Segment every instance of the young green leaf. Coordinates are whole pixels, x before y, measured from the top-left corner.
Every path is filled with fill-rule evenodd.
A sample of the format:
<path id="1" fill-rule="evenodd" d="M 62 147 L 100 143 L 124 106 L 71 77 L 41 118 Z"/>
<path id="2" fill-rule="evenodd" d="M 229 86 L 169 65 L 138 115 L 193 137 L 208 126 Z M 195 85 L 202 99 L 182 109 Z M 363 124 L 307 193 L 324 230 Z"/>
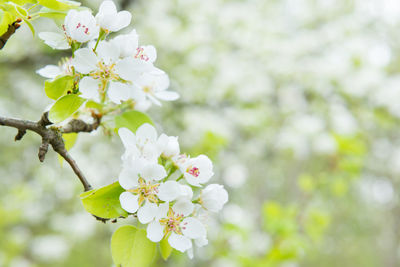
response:
<path id="1" fill-rule="evenodd" d="M 57 100 L 57 101 L 51 108 L 49 112 L 49 120 L 53 122 L 53 123 L 57 123 L 63 121 L 75 113 L 86 100 L 74 94 L 70 94 L 64 96 Z"/>
<path id="2" fill-rule="evenodd" d="M 51 9 L 58 10 L 69 10 L 69 9 L 78 7 L 80 4 L 79 2 L 71 1 L 66 1 L 48 0 L 38 0 L 38 3 L 41 5 Z"/>
<path id="3" fill-rule="evenodd" d="M 171 254 L 173 249 L 169 244 L 167 239 L 165 238 L 163 238 L 160 243 L 159 245 L 162 258 L 165 260 L 167 260 Z"/>
<path id="4" fill-rule="evenodd" d="M 34 38 L 35 35 L 35 31 L 33 26 L 30 21 L 24 18 L 23 19 L 26 24 L 30 29 Z"/>
<path id="5" fill-rule="evenodd" d="M 52 99 L 56 100 L 62 96 L 67 94 L 68 91 L 72 91 L 74 82 L 74 78 L 71 76 L 64 76 L 56 78 L 53 80 L 47 80 L 45 83 L 45 92 L 48 97 Z"/>
<path id="6" fill-rule="evenodd" d="M 80 195 L 81 200 L 85 209 L 90 213 L 99 217 L 104 218 L 117 218 L 121 216 L 126 217 L 128 214 L 121 206 L 119 199 L 120 194 L 125 191 L 119 184 L 120 183 L 117 182 L 101 188 L 92 190 L 84 193 Z"/>
<path id="7" fill-rule="evenodd" d="M 150 266 L 155 257 L 156 251 L 156 243 L 151 242 L 146 236 L 146 231 L 143 229 L 138 229 L 133 226 L 126 225 L 117 229 L 113 235 L 111 241 L 111 245 L 112 257 L 114 262 L 116 266 L 131 267 L 145 267 Z"/>
<path id="8" fill-rule="evenodd" d="M 7 11 L 2 11 L 4 10 L 0 9 L 0 35 L 2 35 L 8 31 L 9 25 L 13 23 L 15 19 L 15 16 L 11 13 Z"/>
<path id="9" fill-rule="evenodd" d="M 141 125 L 145 123 L 149 123 L 153 125 L 153 122 L 149 116 L 141 112 L 137 111 L 129 111 L 115 117 L 115 124 L 117 129 L 122 128 L 120 127 L 125 127 L 132 131 L 132 132 L 136 132 L 136 131 Z"/>

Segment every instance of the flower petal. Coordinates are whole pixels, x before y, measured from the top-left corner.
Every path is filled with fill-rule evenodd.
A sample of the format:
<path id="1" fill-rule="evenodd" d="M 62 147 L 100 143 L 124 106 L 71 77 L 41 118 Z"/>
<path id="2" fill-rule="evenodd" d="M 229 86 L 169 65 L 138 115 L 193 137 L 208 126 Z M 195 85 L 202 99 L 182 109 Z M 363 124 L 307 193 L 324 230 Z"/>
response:
<path id="1" fill-rule="evenodd" d="M 179 184 L 175 181 L 168 181 L 166 182 L 161 184 L 158 188 L 159 191 L 157 195 L 162 201 L 171 201 L 175 200 L 179 196 L 181 192 Z"/>
<path id="2" fill-rule="evenodd" d="M 183 227 L 181 227 L 182 231 L 183 235 L 184 235 L 192 239 L 196 239 L 201 237 L 206 236 L 206 230 L 203 224 L 197 219 L 192 217 L 188 217 L 183 220 L 180 225 Z"/>
<path id="3" fill-rule="evenodd" d="M 120 51 L 119 52 L 119 47 L 112 42 L 102 41 L 98 44 L 98 46 L 96 51 L 98 56 L 98 57 L 102 59 L 103 62 L 107 65 L 109 65 L 117 61 L 119 57 Z"/>
<path id="4" fill-rule="evenodd" d="M 155 128 L 151 124 L 147 123 L 145 123 L 138 128 L 136 132 L 137 142 L 138 144 L 143 145 L 148 142 L 154 143 L 155 145 L 157 137 L 157 132 Z"/>
<path id="5" fill-rule="evenodd" d="M 162 226 L 158 221 L 154 221 L 150 223 L 149 223 L 147 227 L 147 238 L 153 242 L 157 242 L 161 241 L 164 235 L 164 226 Z"/>
<path id="6" fill-rule="evenodd" d="M 39 38 L 43 40 L 45 43 L 46 44 L 54 49 L 58 49 L 63 50 L 71 48 L 67 41 L 65 36 L 62 34 L 51 32 L 42 32 L 40 33 L 39 34 Z"/>
<path id="7" fill-rule="evenodd" d="M 128 192 L 122 192 L 119 198 L 122 208 L 127 211 L 131 213 L 132 213 L 136 212 L 139 206 L 138 205 L 138 196 L 135 195 Z"/>
<path id="8" fill-rule="evenodd" d="M 194 208 L 194 204 L 191 201 L 187 200 L 179 200 L 173 205 L 172 209 L 173 209 L 175 213 L 180 214 L 184 214 L 182 215 L 187 216 L 189 215 L 193 212 Z"/>
<path id="9" fill-rule="evenodd" d="M 131 86 L 118 82 L 110 82 L 110 85 L 108 89 L 107 94 L 110 100 L 116 104 L 121 104 L 121 101 L 125 101 L 129 99 L 131 94 L 131 90 L 132 90 Z"/>
<path id="10" fill-rule="evenodd" d="M 62 74 L 61 68 L 55 65 L 48 65 L 36 71 L 36 73 L 37 73 L 43 77 L 48 78 L 54 78 L 59 75 Z"/>
<path id="11" fill-rule="evenodd" d="M 130 12 L 126 11 L 121 11 L 119 12 L 118 13 L 116 19 L 110 29 L 112 31 L 118 31 L 126 27 L 130 24 L 132 16 Z"/>
<path id="12" fill-rule="evenodd" d="M 206 236 L 202 236 L 202 237 L 195 239 L 195 243 L 197 245 L 195 246 L 202 247 L 208 244 L 208 240 Z"/>
<path id="13" fill-rule="evenodd" d="M 177 93 L 172 91 L 160 91 L 155 93 L 155 97 L 156 97 L 162 100 L 167 101 L 172 101 L 176 100 L 181 96 Z"/>
<path id="14" fill-rule="evenodd" d="M 125 149 L 129 149 L 133 147 L 136 147 L 136 138 L 134 133 L 129 130 L 130 129 L 123 127 L 125 128 L 120 128 L 118 131 L 118 133 L 125 148 Z"/>
<path id="15" fill-rule="evenodd" d="M 165 169 L 162 165 L 158 164 L 148 164 L 144 166 L 141 172 L 141 176 L 147 181 L 153 181 L 153 180 L 157 181 L 162 179 L 167 176 L 166 170 Z"/>
<path id="16" fill-rule="evenodd" d="M 74 66 L 77 71 L 84 74 L 88 74 L 89 73 L 97 68 L 96 65 L 98 61 L 97 57 L 93 51 L 91 49 L 87 48 L 82 48 L 75 51 L 74 57 L 71 61 L 71 65 Z"/>
<path id="17" fill-rule="evenodd" d="M 184 236 L 176 234 L 177 233 L 172 232 L 168 240 L 168 241 L 171 246 L 172 247 L 179 251 L 184 252 L 192 247 L 192 243 L 190 239 Z"/>
<path id="18" fill-rule="evenodd" d="M 158 210 L 157 204 L 146 201 L 146 202 L 143 206 L 139 208 L 137 214 L 139 222 L 143 224 L 146 224 L 150 222 L 154 219 L 157 214 Z"/>
<path id="19" fill-rule="evenodd" d="M 161 203 L 158 208 L 157 214 L 156 215 L 156 219 L 158 220 L 164 218 L 168 217 L 167 216 L 167 215 L 169 208 L 169 203 L 167 202 L 163 203 Z"/>
<path id="20" fill-rule="evenodd" d="M 95 101 L 100 102 L 99 87 L 99 81 L 92 78 L 93 77 L 87 76 L 82 78 L 79 84 L 79 90 L 81 93 L 81 95 L 80 96 L 87 99 L 91 99 Z"/>
<path id="21" fill-rule="evenodd" d="M 124 166 L 119 176 L 119 182 L 122 188 L 127 189 L 127 190 L 135 188 L 138 184 L 138 182 L 139 176 L 137 171 L 133 168 L 129 166 Z"/>

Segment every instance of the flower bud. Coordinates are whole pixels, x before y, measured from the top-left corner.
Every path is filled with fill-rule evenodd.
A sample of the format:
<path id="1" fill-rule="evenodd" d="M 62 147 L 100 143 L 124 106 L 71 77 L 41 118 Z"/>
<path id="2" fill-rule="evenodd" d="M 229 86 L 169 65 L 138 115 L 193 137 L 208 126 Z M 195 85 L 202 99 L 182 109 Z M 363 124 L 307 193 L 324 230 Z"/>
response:
<path id="1" fill-rule="evenodd" d="M 210 184 L 203 190 L 202 190 L 200 198 L 200 202 L 204 208 L 212 212 L 217 212 L 221 210 L 226 202 L 228 201 L 228 194 L 226 190 L 224 189 L 223 185 L 215 184 Z"/>

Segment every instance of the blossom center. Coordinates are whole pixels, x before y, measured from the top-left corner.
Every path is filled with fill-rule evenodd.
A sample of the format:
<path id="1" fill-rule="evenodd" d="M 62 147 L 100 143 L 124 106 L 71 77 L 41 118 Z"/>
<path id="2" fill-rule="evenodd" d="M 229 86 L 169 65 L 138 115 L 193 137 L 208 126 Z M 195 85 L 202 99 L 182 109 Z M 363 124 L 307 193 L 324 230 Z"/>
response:
<path id="1" fill-rule="evenodd" d="M 196 167 L 190 167 L 187 169 L 187 173 L 188 173 L 193 176 L 197 178 L 200 174 L 200 170 Z"/>
<path id="2" fill-rule="evenodd" d="M 110 64 L 108 65 L 101 61 L 97 63 L 98 69 L 98 70 L 92 73 L 91 76 L 95 78 L 100 79 L 104 81 L 113 80 L 118 80 L 119 78 L 119 77 L 114 71 L 115 64 Z"/>
<path id="3" fill-rule="evenodd" d="M 160 184 L 151 184 L 151 182 L 146 182 L 143 178 L 139 178 L 139 185 L 134 189 L 127 190 L 127 191 L 138 195 L 139 196 L 138 200 L 139 206 L 147 199 L 149 202 L 156 203 L 158 202 L 158 199 L 156 195 L 158 192 L 158 188 Z"/>
<path id="4" fill-rule="evenodd" d="M 84 33 L 87 35 L 91 34 L 89 33 L 89 29 L 88 27 L 84 25 L 79 22 L 76 27 L 76 29 L 82 28 Z"/>
<path id="5" fill-rule="evenodd" d="M 135 56 L 133 56 L 137 59 L 138 58 L 142 60 L 147 61 L 150 59 L 148 55 L 145 53 L 144 48 L 140 47 L 138 49 L 137 47 L 137 52 Z"/>
<path id="6" fill-rule="evenodd" d="M 186 224 L 188 223 L 184 223 L 181 226 L 183 218 L 184 217 L 183 214 L 177 214 L 170 208 L 167 215 L 167 218 L 162 219 L 161 218 L 160 223 L 166 226 L 165 231 L 167 232 L 164 234 L 168 234 L 170 232 L 174 232 L 177 234 L 182 235 L 182 230 L 186 229 Z"/>

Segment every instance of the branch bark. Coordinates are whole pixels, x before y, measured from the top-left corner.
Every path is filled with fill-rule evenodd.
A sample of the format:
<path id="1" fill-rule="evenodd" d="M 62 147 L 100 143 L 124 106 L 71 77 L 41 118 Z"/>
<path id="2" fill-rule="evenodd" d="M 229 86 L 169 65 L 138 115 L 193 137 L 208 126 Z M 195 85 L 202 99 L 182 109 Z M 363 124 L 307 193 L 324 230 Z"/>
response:
<path id="1" fill-rule="evenodd" d="M 20 26 L 19 22 L 21 22 L 20 18 L 19 20 L 15 21 L 14 23 L 10 24 L 7 30 L 4 34 L 0 36 L 0 50 L 3 49 L 3 48 L 8 40 L 15 32 Z"/>
<path id="2" fill-rule="evenodd" d="M 33 131 L 34 132 L 42 137 L 42 142 L 39 148 L 38 158 L 43 163 L 50 144 L 52 146 L 53 150 L 66 160 L 83 185 L 85 192 L 93 189 L 89 183 L 75 161 L 66 150 L 62 136 L 62 133 L 81 132 L 89 132 L 97 129 L 101 121 L 101 116 L 94 116 L 95 120 L 94 124 L 88 124 L 81 120 L 73 120 L 63 128 L 47 127 L 53 124 L 48 120 L 48 114 L 47 112 L 42 115 L 41 119 L 37 122 L 10 118 L 0 116 L 0 125 L 11 127 L 18 129 L 18 132 L 15 138 L 16 141 L 21 140 L 25 134 L 27 130 Z"/>

